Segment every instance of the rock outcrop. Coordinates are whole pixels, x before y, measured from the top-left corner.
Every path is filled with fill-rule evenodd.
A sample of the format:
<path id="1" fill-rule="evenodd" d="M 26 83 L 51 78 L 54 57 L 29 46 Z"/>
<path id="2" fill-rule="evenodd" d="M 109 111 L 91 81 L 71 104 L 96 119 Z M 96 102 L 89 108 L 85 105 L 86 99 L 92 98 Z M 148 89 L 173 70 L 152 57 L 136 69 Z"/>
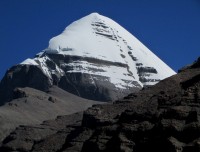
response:
<path id="1" fill-rule="evenodd" d="M 16 65 L 18 66 L 13 66 L 12 68 L 8 70 L 3 78 L 0 83 L 0 105 L 15 98 L 14 91 L 15 93 L 14 89 L 18 87 L 21 88 L 25 87 L 29 87 L 40 90 L 44 91 L 48 91 L 51 85 L 51 83 L 46 75 L 44 75 L 42 71 L 38 66 L 26 65 Z"/>

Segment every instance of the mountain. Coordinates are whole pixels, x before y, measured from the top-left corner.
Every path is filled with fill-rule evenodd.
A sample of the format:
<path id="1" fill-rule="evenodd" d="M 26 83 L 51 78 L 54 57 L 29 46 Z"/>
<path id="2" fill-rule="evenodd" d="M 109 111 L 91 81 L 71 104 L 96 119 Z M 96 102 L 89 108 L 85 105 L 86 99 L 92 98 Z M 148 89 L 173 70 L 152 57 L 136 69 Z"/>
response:
<path id="1" fill-rule="evenodd" d="M 161 152 L 200 152 L 200 66 L 200 58 L 192 64 L 181 69 L 179 73 L 161 81 L 157 84 L 149 88 L 145 88 L 137 93 L 133 93 L 121 100 L 108 104 L 96 105 L 88 109 L 82 113 L 81 112 L 65 116 L 61 116 L 54 120 L 45 121 L 41 125 L 27 126 L 20 126 L 5 139 L 1 145 L 0 150 L 7 152 L 15 151 L 22 152 L 95 152 L 144 152 L 148 151 Z"/>
<path id="2" fill-rule="evenodd" d="M 118 24 L 112 20 L 97 13 L 93 13 L 71 24 L 59 35 L 51 39 L 48 47 L 39 53 L 32 59 L 27 59 L 21 63 L 10 68 L 5 75 L 0 84 L 0 100 L 1 104 L 11 100 L 14 98 L 13 90 L 17 87 L 28 87 L 47 92 L 54 85 L 66 91 L 81 97 L 98 101 L 112 101 L 121 98 L 129 93 L 138 91 L 145 86 L 153 85 L 165 78 L 175 74 L 175 72 L 170 68 L 146 47 L 137 39 L 131 34 Z"/>

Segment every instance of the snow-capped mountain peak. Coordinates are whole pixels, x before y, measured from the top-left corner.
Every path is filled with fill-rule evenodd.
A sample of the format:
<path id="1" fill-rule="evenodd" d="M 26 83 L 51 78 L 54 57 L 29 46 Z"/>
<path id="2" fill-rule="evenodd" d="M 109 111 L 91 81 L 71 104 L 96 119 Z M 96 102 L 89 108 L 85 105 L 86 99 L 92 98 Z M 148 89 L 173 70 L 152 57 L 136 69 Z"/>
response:
<path id="1" fill-rule="evenodd" d="M 63 32 L 50 40 L 48 48 L 44 50 L 44 52 L 38 54 L 32 61 L 29 59 L 21 63 L 22 65 L 26 64 L 30 64 L 34 65 L 38 64 L 46 76 L 48 76 L 53 85 L 55 81 L 56 76 L 56 83 L 62 82 L 65 76 L 67 80 L 66 84 L 69 83 L 73 86 L 75 94 L 81 95 L 79 87 L 84 88 L 84 85 L 89 85 L 95 93 L 99 88 L 108 90 L 112 87 L 112 92 L 122 92 L 126 90 L 125 92 L 129 92 L 134 89 L 140 89 L 145 85 L 151 85 L 155 84 L 161 80 L 176 73 L 162 61 L 136 38 L 116 22 L 109 18 L 96 13 L 93 13 L 78 20 L 67 26 Z M 61 86 L 65 89 L 72 92 L 67 86 Z M 82 85 L 80 83 L 73 81 L 81 81 Z M 82 82 L 84 78 L 84 82 Z"/>

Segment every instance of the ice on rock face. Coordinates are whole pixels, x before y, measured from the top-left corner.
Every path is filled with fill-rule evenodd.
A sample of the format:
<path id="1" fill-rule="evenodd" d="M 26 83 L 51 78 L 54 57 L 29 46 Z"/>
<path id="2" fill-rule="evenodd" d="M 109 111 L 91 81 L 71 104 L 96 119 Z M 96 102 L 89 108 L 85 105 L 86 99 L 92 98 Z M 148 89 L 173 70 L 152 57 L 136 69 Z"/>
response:
<path id="1" fill-rule="evenodd" d="M 20 63 L 22 65 L 40 65 L 34 60 L 29 58 Z"/>

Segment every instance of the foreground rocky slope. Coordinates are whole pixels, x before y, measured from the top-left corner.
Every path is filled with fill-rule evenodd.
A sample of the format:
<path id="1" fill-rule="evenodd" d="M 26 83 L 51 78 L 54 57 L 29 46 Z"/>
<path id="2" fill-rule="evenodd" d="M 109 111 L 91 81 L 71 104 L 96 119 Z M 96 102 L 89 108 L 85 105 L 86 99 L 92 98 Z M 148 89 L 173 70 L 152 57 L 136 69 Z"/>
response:
<path id="1" fill-rule="evenodd" d="M 182 69 L 180 73 L 164 80 L 152 87 L 143 90 L 138 93 L 131 94 L 123 99 L 112 104 L 100 105 L 96 105 L 82 113 L 78 113 L 68 116 L 62 116 L 53 121 L 47 121 L 40 125 L 34 126 L 20 126 L 3 141 L 1 149 L 6 152 L 16 151 L 21 152 L 65 152 L 74 151 L 90 152 L 107 151 L 111 152 L 124 151 L 144 152 L 148 151 L 161 152 L 200 152 L 200 67 L 200 57 L 195 63 Z"/>

